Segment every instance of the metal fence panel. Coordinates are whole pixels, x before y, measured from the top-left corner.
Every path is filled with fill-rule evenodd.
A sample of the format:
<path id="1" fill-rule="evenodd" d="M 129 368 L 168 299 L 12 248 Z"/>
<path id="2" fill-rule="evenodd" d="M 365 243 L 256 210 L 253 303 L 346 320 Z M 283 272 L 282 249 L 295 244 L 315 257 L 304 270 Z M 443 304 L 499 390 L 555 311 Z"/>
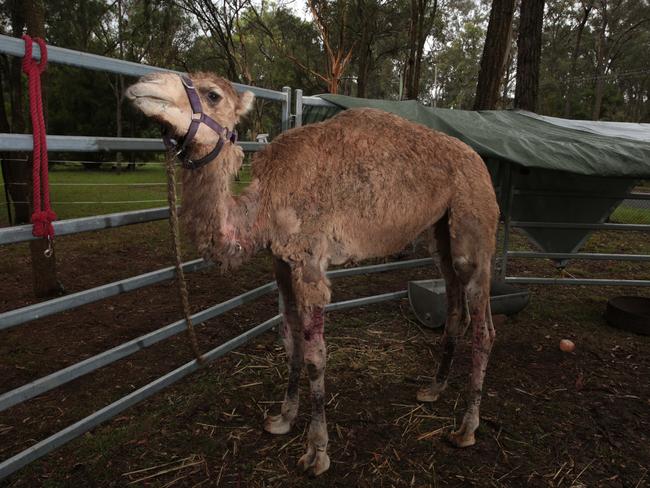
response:
<path id="1" fill-rule="evenodd" d="M 154 72 L 166 72 L 184 74 L 181 72 L 112 58 L 53 46 L 47 45 L 49 62 L 63 64 L 95 70 L 139 77 Z M 0 52 L 23 58 L 25 52 L 23 39 L 0 35 Z M 286 100 L 285 93 L 273 90 L 234 83 L 233 84 L 239 92 L 252 91 L 256 96 L 271 100 L 282 101 Z M 32 57 L 40 61 L 40 48 L 35 42 Z"/>
<path id="2" fill-rule="evenodd" d="M 198 360 L 192 360 L 177 369 L 146 385 L 38 443 L 6 460 L 0 464 L 0 479 L 4 478 L 21 468 L 86 432 L 105 421 L 114 417 L 128 408 L 149 397 L 200 368 Z M 281 315 L 276 316 L 215 348 L 203 355 L 206 363 L 210 363 L 234 349 L 269 330 L 281 321 Z M 402 298 L 408 294 L 405 290 L 329 304 L 325 308 L 329 311 L 339 310 Z"/>
<path id="3" fill-rule="evenodd" d="M 173 323 L 79 362 L 15 389 L 0 395 L 0 411 L 4 410 L 43 393 L 133 354 L 141 350 L 186 330 L 186 323 L 183 319 Z M 277 288 L 276 282 L 271 282 L 192 315 L 191 320 L 197 326 L 206 321 L 273 291 Z"/>
<path id="4" fill-rule="evenodd" d="M 149 397 L 200 368 L 198 361 L 193 360 L 174 370 L 77 422 L 10 458 L 0 463 L 0 479 L 3 479 L 19 469 L 79 436 L 105 421 L 117 415 L 128 408 Z M 203 355 L 206 363 L 214 361 L 237 347 L 270 329 L 282 319 L 278 315 L 239 336 L 226 342 Z"/>
<path id="5" fill-rule="evenodd" d="M 105 152 L 128 151 L 162 152 L 166 150 L 161 138 L 135 138 L 113 137 L 78 136 L 47 135 L 48 152 Z M 19 134 L 1 133 L 0 138 L 0 151 L 11 152 L 28 152 L 33 150 L 33 136 L 29 134 Z M 237 141 L 245 152 L 257 151 L 265 147 L 265 143 L 246 141 Z"/>
<path id="6" fill-rule="evenodd" d="M 0 330 L 7 329 L 24 323 L 102 300 L 114 296 L 167 280 L 176 276 L 175 266 L 166 268 L 132 277 L 97 287 L 9 311 L 0 314 Z M 197 259 L 183 264 L 183 270 L 188 273 L 209 267 L 213 264 L 201 259 Z"/>
<path id="7" fill-rule="evenodd" d="M 53 222 L 54 231 L 56 236 L 60 236 L 136 224 L 167 219 L 169 215 L 169 209 L 165 207 L 151 209 L 123 212 L 58 221 Z M 17 226 L 4 228 L 0 228 L 0 245 L 10 244 L 38 239 L 32 235 L 32 226 L 31 224 Z"/>

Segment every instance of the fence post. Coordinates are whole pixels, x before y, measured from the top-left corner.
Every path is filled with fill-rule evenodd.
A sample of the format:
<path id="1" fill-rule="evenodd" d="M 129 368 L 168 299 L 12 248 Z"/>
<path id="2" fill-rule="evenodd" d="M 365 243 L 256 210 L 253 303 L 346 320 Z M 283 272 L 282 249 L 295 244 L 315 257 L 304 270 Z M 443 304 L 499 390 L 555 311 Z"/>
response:
<path id="1" fill-rule="evenodd" d="M 283 132 L 291 128 L 291 120 L 290 122 L 291 114 L 291 88 L 286 86 L 282 90 L 286 97 L 286 99 L 282 101 L 281 126 Z"/>
<path id="2" fill-rule="evenodd" d="M 303 93 L 302 89 L 297 89 L 295 92 L 295 96 L 296 100 L 295 102 L 296 106 L 295 111 L 295 127 L 302 127 L 303 107 Z"/>
<path id="3" fill-rule="evenodd" d="M 514 187 L 512 175 L 513 171 L 511 163 L 507 163 L 507 168 L 504 172 L 504 177 L 501 186 L 501 192 L 505 195 L 505 199 L 503 201 L 504 212 L 503 216 L 504 222 L 504 230 L 503 245 L 501 259 L 501 266 L 499 270 L 499 277 L 500 281 L 504 281 L 506 277 L 509 242 L 509 238 L 511 223 L 512 203 L 513 201 Z"/>

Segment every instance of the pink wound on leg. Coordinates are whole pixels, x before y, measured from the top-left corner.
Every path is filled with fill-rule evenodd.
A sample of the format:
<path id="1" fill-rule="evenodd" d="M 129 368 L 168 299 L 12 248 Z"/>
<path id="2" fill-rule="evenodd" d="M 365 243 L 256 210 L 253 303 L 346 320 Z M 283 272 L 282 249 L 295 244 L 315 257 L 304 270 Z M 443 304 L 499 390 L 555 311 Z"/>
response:
<path id="1" fill-rule="evenodd" d="M 305 325 L 303 333 L 304 335 L 304 339 L 307 341 L 311 340 L 313 336 L 322 336 L 324 329 L 324 313 L 323 308 L 315 308 L 312 313 L 309 322 Z"/>

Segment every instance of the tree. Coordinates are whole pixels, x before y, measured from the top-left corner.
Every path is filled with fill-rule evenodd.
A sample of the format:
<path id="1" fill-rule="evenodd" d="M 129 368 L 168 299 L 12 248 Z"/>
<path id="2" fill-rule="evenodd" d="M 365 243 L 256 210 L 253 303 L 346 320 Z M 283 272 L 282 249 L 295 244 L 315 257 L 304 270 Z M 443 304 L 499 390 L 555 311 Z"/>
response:
<path id="1" fill-rule="evenodd" d="M 454 29 L 454 36 L 448 46 L 441 50 L 437 57 L 438 71 L 438 105 L 458 109 L 471 109 L 477 84 L 479 63 L 481 58 L 482 46 L 485 36 L 485 31 L 478 18 L 470 19 L 457 29 Z"/>
<path id="2" fill-rule="evenodd" d="M 33 209 L 30 203 L 32 195 L 31 159 L 27 158 L 22 162 L 8 160 L 17 157 L 13 154 L 3 158 L 3 172 L 14 211 L 14 224 L 30 224 Z M 34 295 L 39 298 L 59 295 L 64 291 L 56 276 L 56 257 L 54 253 L 48 258 L 43 253 L 48 247 L 48 241 L 40 239 L 29 242 L 32 269 L 33 287 Z M 11 21 L 12 34 L 16 37 L 20 37 L 24 30 L 31 36 L 45 38 L 44 5 L 38 0 L 24 0 L 20 2 L 14 0 L 7 4 Z M 8 74 L 10 93 L 11 123 L 8 119 L 3 106 L 1 126 L 3 130 L 21 134 L 28 129 L 23 116 L 24 98 L 20 58 L 14 58 L 9 66 L 5 63 L 5 73 Z M 43 91 L 42 95 L 44 110 L 44 114 L 47 120 L 47 95 L 45 79 L 47 75 L 43 74 Z"/>
<path id="3" fill-rule="evenodd" d="M 438 0 L 411 0 L 410 5 L 409 40 L 409 49 L 408 58 L 405 66 L 404 83 L 404 91 L 406 99 L 418 99 L 420 88 L 421 67 L 425 41 L 430 33 L 434 23 L 438 8 Z"/>
<path id="4" fill-rule="evenodd" d="M 594 78 L 594 94 L 592 119 L 597 120 L 601 119 L 603 98 L 605 93 L 606 79 L 607 75 L 613 68 L 614 64 L 628 46 L 628 42 L 632 40 L 638 29 L 650 23 L 650 11 L 646 3 L 627 0 L 597 0 L 596 5 L 597 14 L 594 19 L 595 39 L 594 53 L 596 62 Z"/>
<path id="5" fill-rule="evenodd" d="M 517 63 L 516 84 L 514 106 L 521 109 L 537 112 L 538 108 L 539 77 L 540 71 L 544 7 L 544 0 L 521 0 L 520 19 L 517 46 Z"/>
<path id="6" fill-rule="evenodd" d="M 325 75 L 310 69 L 314 74 L 326 82 L 329 93 L 337 94 L 340 81 L 348 66 L 354 51 L 354 43 L 351 38 L 347 22 L 350 4 L 348 0 L 338 0 L 330 2 L 326 0 L 307 0 L 308 6 L 322 41 L 327 61 L 327 69 Z"/>
<path id="7" fill-rule="evenodd" d="M 574 87 L 573 76 L 575 76 L 576 69 L 578 58 L 581 52 L 581 47 L 584 29 L 592 9 L 594 0 L 581 0 L 580 5 L 580 9 L 581 13 L 580 18 L 575 34 L 575 43 L 571 55 L 571 59 L 568 80 L 566 84 L 565 98 L 565 102 L 563 114 L 565 118 L 569 117 L 571 110 L 571 95 Z"/>
<path id="8" fill-rule="evenodd" d="M 491 9 L 489 22 L 481 62 L 473 110 L 488 110 L 495 109 L 498 101 L 500 88 L 511 42 L 512 28 L 512 21 L 514 13 L 515 0 L 493 0 Z"/>
<path id="9" fill-rule="evenodd" d="M 248 54 L 240 38 L 235 35 L 242 14 L 250 5 L 249 0 L 223 0 L 217 3 L 210 0 L 180 0 L 179 5 L 190 14 L 195 16 L 204 30 L 208 34 L 205 38 L 212 46 L 212 55 L 221 61 L 225 69 L 224 75 L 232 81 L 239 82 L 242 74 L 248 83 L 252 82 L 247 61 Z"/>
<path id="10" fill-rule="evenodd" d="M 286 42 L 288 37 L 286 31 L 279 31 L 269 24 L 269 17 L 265 12 L 263 3 L 261 11 L 251 5 L 251 10 L 255 16 L 259 35 L 265 36 L 270 39 L 281 56 L 288 59 L 307 74 L 323 82 L 326 89 L 329 93 L 338 93 L 340 81 L 348 68 L 354 52 L 354 42 L 351 30 L 348 23 L 350 11 L 350 0 L 307 0 L 307 5 L 312 17 L 314 27 L 321 45 L 321 52 L 317 59 L 302 59 L 296 52 L 305 52 L 300 48 L 301 40 L 296 43 Z"/>

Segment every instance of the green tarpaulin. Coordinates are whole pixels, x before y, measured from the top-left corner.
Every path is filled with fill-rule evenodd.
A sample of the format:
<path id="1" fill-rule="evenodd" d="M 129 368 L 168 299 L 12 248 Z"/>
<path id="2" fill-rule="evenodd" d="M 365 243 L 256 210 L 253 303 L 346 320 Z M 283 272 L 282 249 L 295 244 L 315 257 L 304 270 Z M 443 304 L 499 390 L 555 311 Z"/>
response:
<path id="1" fill-rule="evenodd" d="M 429 108 L 415 101 L 393 101 L 364 99 L 338 95 L 321 95 L 322 98 L 344 109 L 362 107 L 371 107 L 388 111 L 456 137 L 473 147 L 483 158 L 515 163 L 527 167 L 562 171 L 585 175 L 643 178 L 650 178 L 650 136 L 648 142 L 604 135 L 561 126 L 514 111 L 470 111 Z M 305 106 L 304 117 L 306 123 L 327 118 L 340 109 Z"/>
<path id="2" fill-rule="evenodd" d="M 506 111 L 467 111 L 429 108 L 414 101 L 393 101 L 362 99 L 337 95 L 320 95 L 336 107 L 304 106 L 303 123 L 316 122 L 330 117 L 343 109 L 363 107 L 372 107 L 391 112 L 458 138 L 474 148 L 484 159 L 492 175 L 504 211 L 506 192 L 500 187 L 507 186 L 513 190 L 510 218 L 516 221 L 538 222 L 600 223 L 605 221 L 639 179 L 650 178 L 650 125 L 585 122 L 540 117 L 526 112 Z M 547 252 L 576 252 L 585 241 L 590 232 L 581 230 L 522 227 L 522 229 L 538 247 Z"/>

